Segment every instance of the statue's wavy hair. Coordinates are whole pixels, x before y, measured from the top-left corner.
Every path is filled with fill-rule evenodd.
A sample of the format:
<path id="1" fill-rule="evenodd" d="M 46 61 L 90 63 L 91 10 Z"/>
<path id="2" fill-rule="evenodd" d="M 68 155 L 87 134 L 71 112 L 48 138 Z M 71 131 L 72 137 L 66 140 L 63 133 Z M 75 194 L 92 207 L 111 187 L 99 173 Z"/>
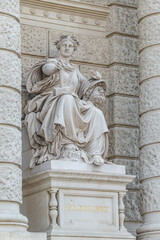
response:
<path id="1" fill-rule="evenodd" d="M 74 50 L 76 50 L 80 44 L 79 43 L 78 39 L 74 36 L 68 35 L 61 35 L 60 40 L 58 40 L 54 43 L 59 51 L 61 45 L 63 41 L 68 40 L 69 40 L 73 43 L 74 47 Z"/>

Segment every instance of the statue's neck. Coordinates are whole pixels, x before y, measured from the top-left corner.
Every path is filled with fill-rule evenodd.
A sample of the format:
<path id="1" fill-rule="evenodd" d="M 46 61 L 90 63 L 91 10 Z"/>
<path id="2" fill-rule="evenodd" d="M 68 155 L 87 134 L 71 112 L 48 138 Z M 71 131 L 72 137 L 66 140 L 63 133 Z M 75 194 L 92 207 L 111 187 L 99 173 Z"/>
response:
<path id="1" fill-rule="evenodd" d="M 59 56 L 59 60 L 60 60 L 65 64 L 69 64 L 70 62 L 70 58 L 66 58 L 62 56 Z"/>

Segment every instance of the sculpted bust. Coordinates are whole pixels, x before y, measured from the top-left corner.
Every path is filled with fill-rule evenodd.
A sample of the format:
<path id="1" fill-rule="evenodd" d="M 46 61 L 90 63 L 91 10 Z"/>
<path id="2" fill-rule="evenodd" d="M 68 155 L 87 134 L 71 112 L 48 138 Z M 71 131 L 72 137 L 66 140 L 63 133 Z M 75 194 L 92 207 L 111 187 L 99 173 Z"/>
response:
<path id="1" fill-rule="evenodd" d="M 95 72 L 91 79 L 87 80 L 80 72 L 77 66 L 70 63 L 70 59 L 75 50 L 77 49 L 79 44 L 76 38 L 72 36 L 63 36 L 55 43 L 59 53 L 59 57 L 42 62 L 34 66 L 30 71 L 27 77 L 26 86 L 29 93 L 33 93 L 35 96 L 32 100 L 28 101 L 25 111 L 26 116 L 25 121 L 28 132 L 30 143 L 35 152 L 31 160 L 30 165 L 31 168 L 46 161 L 63 158 L 72 160 L 83 161 L 89 164 L 101 165 L 104 164 L 104 158 L 106 158 L 108 150 L 108 130 L 104 116 L 102 112 L 99 108 L 105 99 L 106 86 L 106 82 L 101 79 L 101 75 L 97 72 Z"/>

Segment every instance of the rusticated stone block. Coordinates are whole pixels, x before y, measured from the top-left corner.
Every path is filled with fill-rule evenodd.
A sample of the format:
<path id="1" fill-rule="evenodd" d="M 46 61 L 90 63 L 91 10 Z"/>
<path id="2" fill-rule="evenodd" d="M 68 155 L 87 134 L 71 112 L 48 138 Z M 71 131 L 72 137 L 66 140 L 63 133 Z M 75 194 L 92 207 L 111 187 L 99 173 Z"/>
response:
<path id="1" fill-rule="evenodd" d="M 160 195 L 159 178 L 151 180 L 153 179 L 144 181 L 141 186 L 141 192 L 143 197 L 142 200 L 142 207 L 143 205 L 142 213 L 145 213 L 155 211 L 160 211 L 160 200 L 159 202 Z"/>
<path id="2" fill-rule="evenodd" d="M 1 71 L 0 77 L 0 81 L 2 86 L 7 86 L 18 89 L 19 91 L 21 88 L 21 67 L 20 60 L 18 57 L 18 56 L 11 52 L 4 51 L 0 51 L 0 73 Z"/>
<path id="3" fill-rule="evenodd" d="M 9 0 L 5 0 L 1 1 L 1 12 L 13 15 L 17 18 L 19 18 L 19 0 L 13 0 L 7 1 Z"/>
<path id="4" fill-rule="evenodd" d="M 124 199 L 125 207 L 125 220 L 128 221 L 136 221 L 134 222 L 142 221 L 141 210 L 141 195 L 139 191 L 128 191 Z"/>
<path id="5" fill-rule="evenodd" d="M 138 98 L 130 98 L 122 96 L 113 96 L 109 98 L 109 125 L 117 124 L 121 124 L 128 125 L 138 126 L 139 122 L 138 115 Z"/>
<path id="6" fill-rule="evenodd" d="M 126 8 L 118 6 L 113 6 L 109 15 L 107 18 L 107 27 L 106 34 L 109 35 L 113 33 L 119 33 L 131 35 L 136 36 L 138 35 L 138 26 L 137 11 L 136 9 Z"/>
<path id="7" fill-rule="evenodd" d="M 139 146 L 138 142 L 139 136 L 139 130 L 136 128 L 129 128 L 115 127 L 109 130 L 109 157 L 120 156 L 133 157 L 137 158 L 139 154 Z"/>
<path id="8" fill-rule="evenodd" d="M 145 50 L 141 52 L 140 57 L 140 81 L 144 80 L 151 77 L 158 76 L 160 75 L 160 69 L 159 65 L 160 61 L 160 47 L 158 46 L 153 46 L 155 47 L 145 49 Z"/>
<path id="9" fill-rule="evenodd" d="M 129 67 L 121 66 L 113 66 L 109 68 L 108 90 L 109 94 L 117 93 L 121 93 L 125 94 L 134 95 L 138 96 L 138 92 L 139 76 L 139 72 L 138 68 Z"/>
<path id="10" fill-rule="evenodd" d="M 21 120 L 20 122 L 21 116 L 21 95 L 17 92 L 10 89 L 5 88 L 1 87 L 0 88 L 0 123 L 7 124 L 11 124 L 18 127 L 21 127 Z"/>
<path id="11" fill-rule="evenodd" d="M 63 32 L 64 35 L 70 34 L 76 36 L 80 43 L 80 45 L 73 55 L 72 60 L 75 60 L 88 62 L 102 64 L 108 64 L 108 52 L 107 48 L 108 44 L 108 39 L 87 35 L 75 34 L 74 32 L 74 34 L 70 32 Z M 54 42 L 59 39 L 62 34 L 62 32 L 56 31 L 50 31 L 49 34 L 49 57 L 52 57 L 57 56 L 57 50 L 55 45 Z"/>
<path id="12" fill-rule="evenodd" d="M 154 111 L 148 112 L 142 115 L 140 121 L 140 130 L 141 128 L 140 135 L 140 147 L 145 146 L 143 145 L 150 144 L 160 142 L 160 110 L 158 111 Z"/>
<path id="13" fill-rule="evenodd" d="M 22 180 L 21 182 L 22 177 L 21 170 L 18 166 L 5 164 L 0 163 L 0 187 L 1 185 L 0 192 L 0 200 L 13 201 L 20 202 L 21 204 L 22 200 L 21 192 L 22 186 Z"/>
<path id="14" fill-rule="evenodd" d="M 20 26 L 18 22 L 14 19 L 7 16 L 2 16 L 1 14 L 0 19 L 0 36 L 1 48 L 12 50 L 20 54 Z"/>
<path id="15" fill-rule="evenodd" d="M 103 67 L 99 67 L 91 66 L 84 64 L 80 64 L 80 71 L 85 77 L 89 79 L 90 78 L 91 78 L 93 74 L 92 72 L 96 71 L 100 72 L 101 75 L 104 80 L 108 81 L 108 69 Z"/>
<path id="16" fill-rule="evenodd" d="M 138 4 L 139 18 L 140 19 L 144 17 L 145 16 L 155 13 L 159 13 L 160 5 L 160 1 L 158 0 L 139 0 Z"/>
<path id="17" fill-rule="evenodd" d="M 25 87 L 26 83 L 26 76 L 28 71 L 37 63 L 43 61 L 43 59 L 39 58 L 26 56 L 22 56 L 21 58 L 22 72 L 22 85 L 24 85 Z"/>
<path id="18" fill-rule="evenodd" d="M 12 127 L 6 126 L 0 126 L 0 147 L 1 145 L 0 152 L 0 162 L 10 162 L 15 163 L 20 165 L 21 163 L 21 132 L 17 129 Z"/>
<path id="19" fill-rule="evenodd" d="M 121 63 L 133 65 L 137 65 L 139 64 L 138 55 L 138 40 L 134 38 L 130 38 L 122 36 L 113 36 L 109 38 L 108 47 L 109 63 L 111 64 L 116 62 L 117 63 Z"/>
<path id="20" fill-rule="evenodd" d="M 152 79 L 148 81 L 144 82 L 143 83 L 140 88 L 140 113 L 142 113 L 151 110 L 160 108 L 160 77 L 158 78 Z"/>
<path id="21" fill-rule="evenodd" d="M 140 50 L 144 48 L 155 44 L 159 44 L 160 42 L 160 15 L 154 15 L 143 19 L 139 24 L 139 35 L 140 43 L 139 48 Z"/>
<path id="22" fill-rule="evenodd" d="M 136 176 L 134 180 L 130 183 L 127 186 L 128 189 L 139 189 L 139 160 L 124 159 L 116 158 L 111 161 L 114 163 L 120 165 L 125 165 L 126 169 L 126 174 L 129 175 L 134 175 Z"/>
<path id="23" fill-rule="evenodd" d="M 143 179 L 158 176 L 160 176 L 160 143 L 155 143 L 157 144 L 148 145 L 150 146 L 145 146 L 141 149 L 140 154 L 140 167 L 141 169 L 140 174 L 140 178 Z"/>
<path id="24" fill-rule="evenodd" d="M 22 44 L 21 49 L 22 47 L 22 53 L 33 55 L 44 56 L 46 56 L 47 38 L 47 30 L 43 28 L 33 26 L 25 25 L 21 25 L 21 39 Z"/>
<path id="25" fill-rule="evenodd" d="M 117 4 L 125 6 L 137 7 L 137 0 L 108 0 L 108 4 Z"/>

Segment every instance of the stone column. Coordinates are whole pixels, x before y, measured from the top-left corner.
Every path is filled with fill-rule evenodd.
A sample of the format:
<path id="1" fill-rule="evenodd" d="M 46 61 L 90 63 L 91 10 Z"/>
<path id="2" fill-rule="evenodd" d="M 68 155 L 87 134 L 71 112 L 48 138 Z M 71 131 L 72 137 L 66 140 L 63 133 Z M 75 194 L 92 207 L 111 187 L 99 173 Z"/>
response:
<path id="1" fill-rule="evenodd" d="M 142 197 L 142 206 L 143 224 L 137 231 L 139 240 L 160 240 L 160 0 L 139 0 L 138 13 L 139 11 L 139 43 L 140 65 L 140 163 L 140 173 Z"/>
<path id="2" fill-rule="evenodd" d="M 20 44 L 20 32 L 19 9 L 19 0 L 4 0 L 0 2 L 0 233 L 3 231 L 23 231 L 27 229 L 27 218 L 20 214 L 19 209 L 19 205 L 22 200 L 22 179 L 20 165 L 21 167 L 21 75 Z"/>

